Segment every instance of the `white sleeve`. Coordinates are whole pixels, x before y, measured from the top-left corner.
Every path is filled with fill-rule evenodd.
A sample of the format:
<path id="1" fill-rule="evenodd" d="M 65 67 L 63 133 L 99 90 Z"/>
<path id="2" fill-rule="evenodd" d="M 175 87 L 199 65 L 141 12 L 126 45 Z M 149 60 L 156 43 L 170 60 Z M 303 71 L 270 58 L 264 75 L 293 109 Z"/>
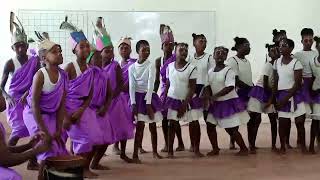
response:
<path id="1" fill-rule="evenodd" d="M 294 70 L 299 70 L 303 69 L 303 67 L 300 61 L 298 60 L 297 60 L 294 66 Z"/>
<path id="2" fill-rule="evenodd" d="M 148 86 L 148 88 L 146 96 L 146 104 L 151 104 L 153 91 L 154 89 L 155 78 L 156 74 L 155 67 L 152 63 L 148 68 L 149 68 Z"/>
<path id="3" fill-rule="evenodd" d="M 235 86 L 235 74 L 233 70 L 231 69 L 230 69 L 226 72 L 225 79 L 225 86 L 227 87 L 231 86 Z"/>
<path id="4" fill-rule="evenodd" d="M 134 71 L 133 73 L 134 69 L 134 64 L 130 66 L 128 71 L 129 77 L 129 93 L 131 104 L 132 106 L 132 104 L 136 104 L 135 97 L 135 86 Z"/>
<path id="5" fill-rule="evenodd" d="M 230 67 L 231 67 L 234 72 L 236 76 L 239 76 L 239 70 L 238 63 L 237 63 L 235 58 L 233 57 L 229 58 L 228 60 L 226 60 L 225 64 Z"/>
<path id="6" fill-rule="evenodd" d="M 268 62 L 264 65 L 264 66 L 262 70 L 262 75 L 267 76 L 269 77 L 273 72 L 273 68 L 271 64 Z"/>

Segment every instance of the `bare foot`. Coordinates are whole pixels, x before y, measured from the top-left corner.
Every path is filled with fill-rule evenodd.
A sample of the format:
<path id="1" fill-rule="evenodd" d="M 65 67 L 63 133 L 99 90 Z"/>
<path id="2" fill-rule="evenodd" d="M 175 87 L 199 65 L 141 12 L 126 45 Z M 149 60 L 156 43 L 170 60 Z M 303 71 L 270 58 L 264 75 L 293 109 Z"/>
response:
<path id="1" fill-rule="evenodd" d="M 97 165 L 91 165 L 90 168 L 94 170 L 110 170 L 110 168 L 106 166 L 103 166 L 99 164 Z"/>
<path id="2" fill-rule="evenodd" d="M 237 149 L 235 145 L 235 144 L 230 143 L 229 148 L 231 150 L 236 150 Z"/>
<path id="3" fill-rule="evenodd" d="M 142 164 L 141 160 L 138 158 L 134 158 L 132 159 L 133 163 L 138 164 Z"/>
<path id="4" fill-rule="evenodd" d="M 219 155 L 219 150 L 212 150 L 212 151 L 207 153 L 207 156 L 215 156 Z"/>
<path id="5" fill-rule="evenodd" d="M 302 154 L 307 154 L 308 152 L 307 148 L 304 146 L 305 147 L 301 147 L 301 150 Z"/>
<path id="6" fill-rule="evenodd" d="M 98 176 L 99 175 L 93 172 L 88 169 L 85 169 L 83 173 L 84 178 L 92 179 L 96 179 Z"/>
<path id="7" fill-rule="evenodd" d="M 144 154 L 149 152 L 143 149 L 144 148 L 139 148 L 140 154 Z"/>
<path id="8" fill-rule="evenodd" d="M 313 148 L 309 148 L 309 153 L 314 155 L 315 153 L 316 155 L 315 149 Z"/>
<path id="9" fill-rule="evenodd" d="M 194 148 L 195 147 L 191 146 L 190 145 L 189 152 L 194 152 Z"/>
<path id="10" fill-rule="evenodd" d="M 272 152 L 278 152 L 278 150 L 274 145 L 271 149 Z"/>
<path id="11" fill-rule="evenodd" d="M 116 155 L 120 155 L 121 153 L 120 149 L 118 148 L 120 147 L 113 146 L 113 148 L 112 152 Z"/>
<path id="12" fill-rule="evenodd" d="M 162 159 L 164 158 L 157 153 L 153 153 L 153 158 L 156 159 Z"/>
<path id="13" fill-rule="evenodd" d="M 257 152 L 256 153 L 256 148 L 255 147 L 251 147 L 249 153 L 252 154 L 256 154 Z"/>
<path id="14" fill-rule="evenodd" d="M 168 147 L 166 146 L 160 151 L 163 152 L 168 152 Z"/>
<path id="15" fill-rule="evenodd" d="M 281 155 L 285 155 L 286 153 L 286 149 L 282 148 L 281 147 L 278 151 L 279 154 Z"/>
<path id="16" fill-rule="evenodd" d="M 168 154 L 167 158 L 170 159 L 175 159 L 174 155 L 172 154 Z"/>
<path id="17" fill-rule="evenodd" d="M 248 150 L 247 149 L 245 150 L 241 150 L 234 155 L 238 156 L 248 156 Z"/>
<path id="18" fill-rule="evenodd" d="M 179 145 L 176 149 L 177 152 L 181 151 L 185 151 L 185 149 L 184 145 Z"/>
<path id="19" fill-rule="evenodd" d="M 39 165 L 36 161 L 32 160 L 29 160 L 28 164 L 27 165 L 27 170 L 38 171 L 39 169 Z"/>
<path id="20" fill-rule="evenodd" d="M 133 160 L 127 156 L 125 155 L 120 155 L 120 158 L 123 160 L 127 163 L 133 163 Z"/>
<path id="21" fill-rule="evenodd" d="M 194 155 L 195 158 L 200 158 L 204 157 L 204 154 L 203 154 L 199 152 L 195 152 Z"/>

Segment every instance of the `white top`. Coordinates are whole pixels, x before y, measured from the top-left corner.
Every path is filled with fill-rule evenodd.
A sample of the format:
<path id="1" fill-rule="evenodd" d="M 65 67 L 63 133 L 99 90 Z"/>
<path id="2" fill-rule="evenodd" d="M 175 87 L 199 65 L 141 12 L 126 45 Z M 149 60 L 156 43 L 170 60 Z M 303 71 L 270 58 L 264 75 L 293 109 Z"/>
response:
<path id="1" fill-rule="evenodd" d="M 43 73 L 44 79 L 42 91 L 45 92 L 49 92 L 53 91 L 57 83 L 58 82 L 59 82 L 61 76 L 59 71 L 59 74 L 58 79 L 56 83 L 52 83 L 52 81 L 51 81 L 48 73 L 46 69 L 44 68 L 46 67 L 43 67 L 38 70 L 41 71 Z"/>
<path id="2" fill-rule="evenodd" d="M 283 64 L 282 62 L 282 58 L 280 58 L 274 62 L 273 69 L 276 70 L 279 78 L 278 83 L 278 90 L 287 90 L 292 88 L 295 82 L 294 75 L 294 71 L 303 69 L 301 62 L 296 59 L 292 59 L 290 63 L 288 64 Z"/>
<path id="3" fill-rule="evenodd" d="M 240 58 L 236 56 L 232 56 L 234 57 L 231 57 L 225 61 L 225 64 L 232 68 L 232 70 L 236 73 L 234 74 L 240 78 L 238 79 L 250 86 L 252 86 L 253 85 L 252 80 L 252 73 L 251 66 L 250 62 L 246 59 L 240 59 Z"/>
<path id="4" fill-rule="evenodd" d="M 195 57 L 195 53 L 194 55 L 190 55 L 191 58 L 190 59 L 191 64 L 197 68 L 197 84 L 201 84 L 205 85 L 205 84 L 207 81 L 208 75 L 207 73 L 210 68 L 210 66 L 214 66 L 215 63 L 211 54 L 205 53 L 203 55 L 199 57 Z"/>
<path id="5" fill-rule="evenodd" d="M 318 56 L 316 57 L 312 60 L 310 64 L 312 73 L 315 78 L 312 88 L 314 90 L 319 90 L 320 88 L 320 64 L 318 60 Z"/>
<path id="6" fill-rule="evenodd" d="M 74 67 L 76 72 L 76 75 L 77 77 L 81 75 L 82 73 L 82 72 L 78 63 L 75 59 L 74 61 L 72 61 Z"/>
<path id="7" fill-rule="evenodd" d="M 273 66 L 270 62 L 266 62 L 263 67 L 262 71 L 258 80 L 256 84 L 256 86 L 263 87 L 263 82 L 264 76 L 268 76 L 268 79 L 269 87 L 272 87 L 274 79 L 273 72 Z"/>
<path id="8" fill-rule="evenodd" d="M 151 63 L 148 59 L 144 63 L 140 64 L 139 64 L 137 60 L 134 64 L 129 67 L 129 92 L 131 103 L 132 104 L 136 104 L 135 93 L 136 92 L 144 93 L 145 92 L 147 93 L 145 98 L 146 102 L 146 104 L 151 104 L 152 95 L 154 88 L 155 76 L 156 72 L 155 69 L 155 64 Z"/>
<path id="9" fill-rule="evenodd" d="M 318 53 L 317 52 L 313 50 L 309 51 L 302 51 L 304 50 L 297 52 L 294 54 L 294 58 L 298 59 L 302 64 L 303 68 L 303 77 L 312 77 L 312 73 L 310 65 L 310 62 L 316 57 Z"/>
<path id="10" fill-rule="evenodd" d="M 187 63 L 184 67 L 180 69 L 176 69 L 175 67 L 175 63 L 173 62 L 168 65 L 167 72 L 167 78 L 169 79 L 170 85 L 168 91 L 168 95 L 166 96 L 176 99 L 181 100 L 185 100 L 188 92 L 189 87 L 188 87 L 190 78 L 191 79 L 196 79 L 197 77 L 197 68 L 190 63 Z"/>
<path id="11" fill-rule="evenodd" d="M 14 75 L 16 71 L 20 69 L 22 66 L 20 62 L 19 61 L 16 56 L 12 58 L 12 60 L 14 67 L 14 71 L 10 74 L 13 75 Z M 30 54 L 29 56 L 28 54 L 28 61 L 31 57 Z"/>
<path id="12" fill-rule="evenodd" d="M 231 86 L 235 87 L 235 74 L 231 67 L 226 66 L 221 70 L 218 72 L 214 72 L 214 68 L 211 68 L 208 72 L 208 84 L 210 85 L 212 92 L 213 95 L 217 94 L 219 92 L 226 87 L 230 87 Z M 232 91 L 225 95 L 217 98 L 217 101 L 224 101 L 230 99 L 237 98 L 238 96 L 234 88 Z"/>

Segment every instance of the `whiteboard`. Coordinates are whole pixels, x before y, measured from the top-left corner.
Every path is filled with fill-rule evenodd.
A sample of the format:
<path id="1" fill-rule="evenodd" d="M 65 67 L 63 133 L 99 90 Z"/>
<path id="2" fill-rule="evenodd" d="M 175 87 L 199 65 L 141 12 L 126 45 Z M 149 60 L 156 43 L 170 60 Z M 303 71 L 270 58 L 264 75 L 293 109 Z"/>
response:
<path id="1" fill-rule="evenodd" d="M 159 28 L 160 24 L 166 24 L 170 26 L 174 34 L 175 40 L 177 42 L 185 42 L 189 44 L 189 51 L 191 55 L 194 51 L 192 44 L 192 33 L 203 34 L 207 37 L 208 42 L 206 52 L 212 53 L 216 40 L 215 36 L 216 32 L 215 11 L 147 11 L 143 12 L 116 11 L 74 11 L 60 10 L 56 11 L 38 10 L 25 10 L 21 9 L 18 14 L 22 21 L 29 36 L 35 38 L 33 31 L 44 31 L 48 32 L 52 40 L 58 43 L 62 46 L 64 54 L 64 62 L 68 62 L 75 58 L 71 51 L 70 47 L 67 40 L 69 33 L 64 31 L 59 30 L 59 25 L 64 19 L 65 15 L 68 15 L 71 22 L 81 28 L 87 36 L 89 41 L 91 42 L 93 29 L 92 22 L 95 22 L 97 17 L 102 16 L 105 20 L 106 28 L 111 36 L 115 49 L 115 55 L 118 60 L 119 58 L 118 49 L 117 49 L 120 38 L 124 36 L 129 36 L 133 38 L 132 45 L 132 57 L 137 57 L 135 49 L 135 45 L 138 40 L 144 39 L 149 41 L 151 49 L 150 60 L 153 60 L 162 55 L 160 38 L 159 33 Z"/>

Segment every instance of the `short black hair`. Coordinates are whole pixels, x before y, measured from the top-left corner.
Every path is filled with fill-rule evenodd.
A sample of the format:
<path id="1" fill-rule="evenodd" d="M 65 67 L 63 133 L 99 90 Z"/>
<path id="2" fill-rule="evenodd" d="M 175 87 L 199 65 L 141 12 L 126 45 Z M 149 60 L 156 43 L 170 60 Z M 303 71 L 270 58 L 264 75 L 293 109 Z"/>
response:
<path id="1" fill-rule="evenodd" d="M 179 42 L 181 43 L 175 43 L 175 50 L 176 50 L 178 46 L 186 46 L 188 49 L 188 44 L 183 42 Z"/>
<path id="2" fill-rule="evenodd" d="M 205 35 L 201 34 L 197 34 L 193 33 L 192 36 L 193 37 L 193 41 L 194 41 L 200 38 L 205 38 L 206 39 Z"/>
<path id="3" fill-rule="evenodd" d="M 316 43 L 316 44 L 320 44 L 320 37 L 316 36 L 315 35 L 314 40 Z"/>
<path id="4" fill-rule="evenodd" d="M 306 36 L 310 36 L 308 35 L 313 36 L 314 34 L 314 33 L 313 29 L 309 28 L 303 28 L 301 31 L 301 36 L 303 37 Z"/>
<path id="5" fill-rule="evenodd" d="M 295 44 L 293 40 L 291 39 L 287 39 L 289 38 L 281 40 L 284 41 L 288 44 L 289 48 L 294 48 L 295 46 Z"/>
<path id="6" fill-rule="evenodd" d="M 276 29 L 275 28 L 272 32 L 273 36 L 273 42 L 275 42 L 275 39 L 280 35 L 286 35 L 286 31 L 284 30 L 279 30 L 279 31 Z"/>
<path id="7" fill-rule="evenodd" d="M 214 48 L 214 52 L 218 49 L 222 49 L 228 53 L 229 51 L 229 49 L 223 46 L 218 46 Z"/>
<path id="8" fill-rule="evenodd" d="M 139 51 L 142 45 L 146 45 L 149 46 L 149 42 L 146 40 L 139 40 L 136 44 L 136 52 L 139 53 Z"/>
<path id="9" fill-rule="evenodd" d="M 271 48 L 275 48 L 279 46 L 276 44 L 267 44 L 266 43 L 265 48 L 269 49 L 268 50 L 269 52 Z"/>
<path id="10" fill-rule="evenodd" d="M 242 38 L 236 37 L 234 39 L 235 43 L 234 47 L 231 48 L 231 50 L 236 51 L 238 50 L 239 46 L 245 43 L 249 42 L 246 38 Z"/>

